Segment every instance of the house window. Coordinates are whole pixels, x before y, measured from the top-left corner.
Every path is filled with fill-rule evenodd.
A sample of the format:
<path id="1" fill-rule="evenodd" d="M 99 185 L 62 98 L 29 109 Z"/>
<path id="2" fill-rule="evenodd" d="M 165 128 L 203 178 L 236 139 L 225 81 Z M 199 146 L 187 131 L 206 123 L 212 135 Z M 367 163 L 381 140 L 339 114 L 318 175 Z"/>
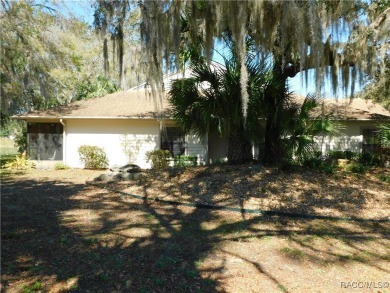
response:
<path id="1" fill-rule="evenodd" d="M 365 152 L 376 152 L 379 150 L 380 142 L 379 144 L 379 139 L 377 135 L 377 129 L 364 129 L 362 130 L 363 138 L 362 151 Z"/>
<path id="2" fill-rule="evenodd" d="M 161 138 L 161 144 L 160 148 L 163 150 L 169 150 L 172 156 L 172 157 L 180 155 L 183 155 L 185 151 L 185 135 L 182 129 L 178 127 L 166 127 L 162 129 Z"/>
<path id="3" fill-rule="evenodd" d="M 63 156 L 63 126 L 59 123 L 28 123 L 27 128 L 27 154 L 31 159 L 36 160 L 62 160 Z"/>

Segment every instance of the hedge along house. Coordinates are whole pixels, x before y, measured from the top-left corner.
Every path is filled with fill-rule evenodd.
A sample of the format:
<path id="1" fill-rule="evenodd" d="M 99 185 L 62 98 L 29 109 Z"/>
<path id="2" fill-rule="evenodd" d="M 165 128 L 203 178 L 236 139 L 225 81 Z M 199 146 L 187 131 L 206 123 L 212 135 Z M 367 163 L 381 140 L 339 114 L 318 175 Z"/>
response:
<path id="1" fill-rule="evenodd" d="M 56 162 L 61 162 L 71 167 L 79 168 L 84 167 L 79 159 L 78 148 L 82 145 L 94 145 L 104 148 L 108 158 L 110 166 L 132 163 L 136 164 L 143 168 L 150 168 L 150 163 L 146 161 L 146 152 L 158 149 L 169 149 L 173 155 L 185 155 L 196 156 L 199 164 L 206 164 L 225 159 L 227 155 L 227 140 L 211 134 L 201 139 L 191 134 L 184 134 L 169 115 L 170 105 L 166 97 L 154 99 L 143 85 L 136 88 L 92 99 L 75 102 L 66 106 L 14 116 L 15 119 L 24 119 L 27 123 L 27 156 L 36 161 L 39 168 L 52 168 Z M 312 117 L 318 116 L 322 112 L 330 114 L 339 125 L 339 134 L 333 137 L 325 136 L 316 137 L 317 148 L 325 154 L 331 150 L 373 151 L 379 146 L 375 133 L 378 123 L 390 120 L 390 113 L 381 106 L 365 100 L 355 99 L 351 101 L 323 100 L 322 107 L 315 110 Z M 257 157 L 258 148 L 254 148 L 253 153 Z"/>

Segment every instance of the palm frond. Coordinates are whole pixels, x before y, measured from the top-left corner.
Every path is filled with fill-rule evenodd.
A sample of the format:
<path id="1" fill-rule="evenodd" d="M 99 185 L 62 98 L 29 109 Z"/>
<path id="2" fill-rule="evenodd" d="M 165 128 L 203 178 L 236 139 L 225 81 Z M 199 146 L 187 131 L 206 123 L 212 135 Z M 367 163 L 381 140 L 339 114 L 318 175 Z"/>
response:
<path id="1" fill-rule="evenodd" d="M 336 134 L 336 128 L 334 123 L 329 115 L 321 115 L 317 117 L 311 117 L 312 110 L 320 106 L 319 101 L 314 95 L 308 95 L 300 106 L 292 102 L 287 108 L 283 109 L 283 114 L 281 115 L 283 131 L 283 142 L 287 153 L 288 153 L 297 160 L 300 161 L 313 154 L 315 145 L 314 137 L 321 135 L 332 135 Z"/>
<path id="2" fill-rule="evenodd" d="M 381 147 L 386 148 L 390 148 L 390 123 L 383 123 L 378 126 L 378 136 L 380 141 Z"/>

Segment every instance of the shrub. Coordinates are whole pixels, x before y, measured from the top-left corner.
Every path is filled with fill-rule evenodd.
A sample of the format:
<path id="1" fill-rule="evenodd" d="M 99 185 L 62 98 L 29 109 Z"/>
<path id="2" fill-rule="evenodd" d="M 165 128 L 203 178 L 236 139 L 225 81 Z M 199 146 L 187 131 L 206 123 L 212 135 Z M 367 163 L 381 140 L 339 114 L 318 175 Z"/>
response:
<path id="1" fill-rule="evenodd" d="M 25 170 L 32 169 L 36 167 L 34 162 L 33 162 L 29 159 L 28 159 L 23 156 L 16 156 L 14 160 L 4 165 L 4 168 L 9 169 Z"/>
<path id="2" fill-rule="evenodd" d="M 195 156 L 175 156 L 174 159 L 174 165 L 175 167 L 179 167 L 196 166 L 197 164 L 197 157 Z"/>
<path id="3" fill-rule="evenodd" d="M 19 148 L 18 149 L 18 152 L 21 153 L 25 152 L 27 149 L 27 132 L 25 131 L 21 131 L 23 132 L 17 132 L 15 135 L 15 147 Z"/>
<path id="4" fill-rule="evenodd" d="M 333 159 L 345 159 L 344 152 L 342 151 L 329 151 L 328 154 L 329 157 Z"/>
<path id="5" fill-rule="evenodd" d="M 358 162 L 364 165 L 365 166 L 373 167 L 376 166 L 380 166 L 383 164 L 379 155 L 375 153 L 364 152 L 358 156 Z"/>
<path id="6" fill-rule="evenodd" d="M 366 166 L 362 165 L 364 164 L 353 162 L 355 163 L 348 164 L 345 166 L 345 170 L 349 172 L 361 174 L 364 174 L 367 170 Z"/>
<path id="7" fill-rule="evenodd" d="M 381 147 L 384 148 L 389 148 L 390 146 L 390 123 L 385 123 L 378 126 L 379 130 L 377 134 L 380 140 Z"/>
<path id="8" fill-rule="evenodd" d="M 153 169 L 164 169 L 168 167 L 169 165 L 170 152 L 167 150 L 153 150 L 155 151 L 150 151 L 146 152 L 146 157 L 148 162 L 150 161 Z"/>
<path id="9" fill-rule="evenodd" d="M 319 157 L 311 157 L 313 158 L 308 158 L 303 162 L 303 166 L 307 167 L 311 169 L 314 169 L 321 172 L 329 174 L 334 174 L 337 168 L 337 166 L 333 165 L 330 161 Z"/>
<path id="10" fill-rule="evenodd" d="M 105 153 L 104 149 L 96 146 L 93 146 L 83 145 L 78 148 L 78 151 L 80 156 L 80 160 L 83 164 L 84 162 L 84 167 L 87 169 L 104 169 L 108 167 L 108 160 Z"/>
<path id="11" fill-rule="evenodd" d="M 359 157 L 359 153 L 348 150 L 344 151 L 329 151 L 328 156 L 333 159 L 346 159 L 350 160 L 355 159 Z"/>
<path id="12" fill-rule="evenodd" d="M 305 159 L 302 163 L 303 166 L 311 168 L 318 168 L 323 164 L 323 160 L 321 158 L 317 158 L 313 157 L 314 158 L 309 158 Z"/>
<path id="13" fill-rule="evenodd" d="M 55 164 L 54 167 L 55 170 L 65 170 L 70 168 L 70 167 L 66 165 L 61 162 L 59 162 Z"/>
<path id="14" fill-rule="evenodd" d="M 356 158 L 358 155 L 357 153 L 347 150 L 345 152 L 344 150 L 344 155 L 345 159 L 351 160 Z"/>

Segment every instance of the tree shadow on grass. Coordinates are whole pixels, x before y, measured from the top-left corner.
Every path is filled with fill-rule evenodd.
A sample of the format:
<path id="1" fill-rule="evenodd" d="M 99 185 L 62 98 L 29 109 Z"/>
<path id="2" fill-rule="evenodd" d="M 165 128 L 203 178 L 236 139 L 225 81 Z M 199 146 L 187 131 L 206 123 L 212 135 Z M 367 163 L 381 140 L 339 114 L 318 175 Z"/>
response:
<path id="1" fill-rule="evenodd" d="M 256 268 L 258 274 L 264 277 L 277 288 L 287 291 L 286 281 L 274 275 L 274 271 L 259 259 L 255 260 L 248 249 L 237 251 L 231 248 L 233 243 L 260 240 L 266 237 L 287 237 L 289 248 L 282 251 L 292 254 L 299 250 L 307 261 L 338 265 L 343 262 L 360 262 L 384 272 L 389 271 L 379 263 L 388 260 L 388 223 L 365 223 L 355 222 L 344 225 L 336 221 L 308 220 L 294 220 L 284 217 L 266 217 L 259 215 L 245 215 L 245 219 L 235 213 L 162 204 L 148 200 L 134 199 L 91 186 L 77 185 L 55 181 L 12 180 L 5 183 L 2 188 L 2 283 L 4 290 L 41 282 L 45 291 L 104 292 L 225 292 L 227 260 L 231 257 L 240 258 L 247 264 Z M 329 239 L 342 242 L 348 249 L 348 253 L 329 251 L 325 248 Z M 373 242 L 376 238 L 384 241 L 369 249 L 364 246 Z M 212 261 L 220 252 L 224 255 L 221 261 Z M 204 265 L 208 260 L 215 264 L 211 266 Z M 317 256 L 321 252 L 324 257 Z"/>

